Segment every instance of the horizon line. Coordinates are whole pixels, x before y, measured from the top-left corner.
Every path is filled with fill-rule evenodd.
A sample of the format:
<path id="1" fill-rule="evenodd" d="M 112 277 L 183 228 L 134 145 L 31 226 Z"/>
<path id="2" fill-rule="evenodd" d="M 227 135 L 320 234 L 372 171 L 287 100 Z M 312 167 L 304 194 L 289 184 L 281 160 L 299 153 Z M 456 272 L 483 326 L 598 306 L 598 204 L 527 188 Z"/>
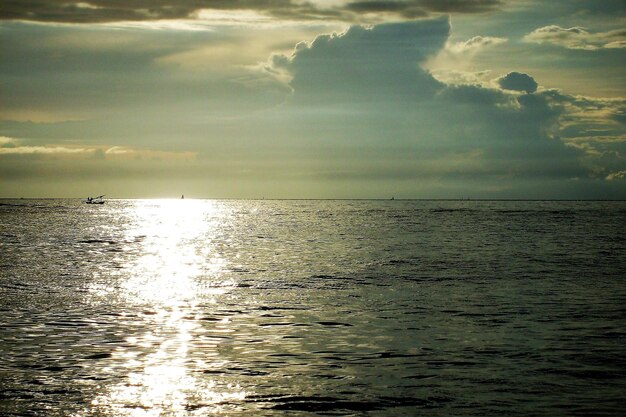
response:
<path id="1" fill-rule="evenodd" d="M 279 198 L 251 197 L 185 197 L 184 199 L 179 197 L 112 197 L 105 200 L 222 200 L 245 201 L 509 201 L 513 202 L 518 201 L 534 201 L 538 202 L 542 201 L 583 202 L 626 202 L 626 199 L 616 198 L 514 198 L 433 198 L 427 197 L 423 198 L 369 197 L 301 197 Z M 0 197 L 0 200 L 85 200 L 85 197 Z"/>

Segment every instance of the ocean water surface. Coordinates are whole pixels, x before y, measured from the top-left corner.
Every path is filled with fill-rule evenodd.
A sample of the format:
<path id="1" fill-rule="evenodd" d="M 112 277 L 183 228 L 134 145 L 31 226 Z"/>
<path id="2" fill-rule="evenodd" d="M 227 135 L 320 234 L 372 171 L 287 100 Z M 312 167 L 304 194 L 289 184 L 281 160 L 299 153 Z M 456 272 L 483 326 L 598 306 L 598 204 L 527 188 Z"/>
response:
<path id="1" fill-rule="evenodd" d="M 529 416 L 626 415 L 626 202 L 456 201 L 267 201 L 187 200 L 109 200 L 105 205 L 87 205 L 78 200 L 0 200 L 0 416 L 309 416 Z"/>

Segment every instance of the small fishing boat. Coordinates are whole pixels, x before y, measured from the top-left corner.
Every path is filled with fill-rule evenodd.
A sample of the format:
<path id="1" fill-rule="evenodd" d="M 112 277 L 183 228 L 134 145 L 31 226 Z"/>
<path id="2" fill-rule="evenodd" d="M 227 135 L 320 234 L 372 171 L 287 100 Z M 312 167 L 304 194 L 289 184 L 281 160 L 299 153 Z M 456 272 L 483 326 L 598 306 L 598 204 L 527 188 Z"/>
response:
<path id="1" fill-rule="evenodd" d="M 87 204 L 104 204 L 105 202 L 104 198 L 103 200 L 104 195 L 100 195 L 102 196 L 92 197 L 87 197 L 86 201 L 84 202 Z"/>

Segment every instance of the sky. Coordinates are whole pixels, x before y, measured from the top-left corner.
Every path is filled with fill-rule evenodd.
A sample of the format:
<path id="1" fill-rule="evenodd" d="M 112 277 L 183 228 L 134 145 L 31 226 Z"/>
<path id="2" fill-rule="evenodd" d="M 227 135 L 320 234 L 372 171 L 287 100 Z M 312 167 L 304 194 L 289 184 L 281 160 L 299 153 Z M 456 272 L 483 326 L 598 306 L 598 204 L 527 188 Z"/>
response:
<path id="1" fill-rule="evenodd" d="M 120 198 L 175 198 L 181 196 L 203 198 L 392 198 L 603 199 L 626 199 L 626 4 L 621 0 L 363 0 L 82 0 L 4 0 L 0 12 L 0 197 L 83 197 L 102 194 Z"/>

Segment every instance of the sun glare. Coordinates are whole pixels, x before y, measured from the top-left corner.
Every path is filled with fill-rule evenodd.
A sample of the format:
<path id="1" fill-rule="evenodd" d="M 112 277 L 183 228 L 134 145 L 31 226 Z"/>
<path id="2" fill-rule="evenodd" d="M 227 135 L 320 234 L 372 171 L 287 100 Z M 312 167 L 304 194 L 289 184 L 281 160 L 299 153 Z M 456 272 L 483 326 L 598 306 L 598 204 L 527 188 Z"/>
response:
<path id="1" fill-rule="evenodd" d="M 179 200 L 159 200 L 139 203 L 135 210 L 137 229 L 131 231 L 143 240 L 141 255 L 133 266 L 131 276 L 125 284 L 128 295 L 139 301 L 150 302 L 165 306 L 183 302 L 192 302 L 198 296 L 197 279 L 203 272 L 202 268 L 207 254 L 203 242 L 210 227 L 214 226 L 206 219 L 211 217 L 213 207 L 207 201 Z M 218 269 L 214 273 L 219 274 Z"/>
<path id="2" fill-rule="evenodd" d="M 127 241 L 141 244 L 140 250 L 133 249 L 137 255 L 128 267 L 130 271 L 122 284 L 127 303 L 141 308 L 145 331 L 141 334 L 126 337 L 125 345 L 116 350 L 112 367 L 127 376 L 126 380 L 107 389 L 93 400 L 91 406 L 121 416 L 177 416 L 204 415 L 208 410 L 219 413 L 222 402 L 242 399 L 247 395 L 240 387 L 222 383 L 217 379 L 199 378 L 197 372 L 198 360 L 210 366 L 212 360 L 220 361 L 219 357 L 193 355 L 193 340 L 205 331 L 200 321 L 202 300 L 213 300 L 228 291 L 229 287 L 222 277 L 226 263 L 213 249 L 209 243 L 211 236 L 217 233 L 228 217 L 214 202 L 203 200 L 153 200 L 138 202 L 131 208 L 134 225 L 128 232 Z M 201 404 L 197 410 L 189 410 L 189 403 Z"/>

